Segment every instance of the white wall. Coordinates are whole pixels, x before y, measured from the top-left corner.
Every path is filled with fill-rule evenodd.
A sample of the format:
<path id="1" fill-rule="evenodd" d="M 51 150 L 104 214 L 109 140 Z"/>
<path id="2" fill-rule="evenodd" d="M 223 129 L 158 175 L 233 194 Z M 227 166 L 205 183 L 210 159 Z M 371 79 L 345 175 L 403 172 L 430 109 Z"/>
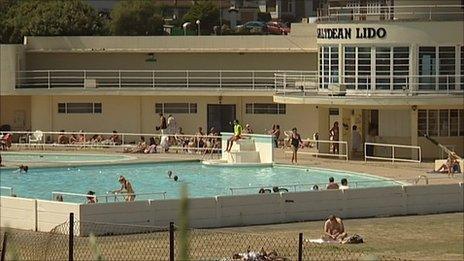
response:
<path id="1" fill-rule="evenodd" d="M 0 196 L 0 227 L 7 227 L 20 229 L 31 230 L 36 230 L 36 200 L 32 199 L 18 198 L 14 197 Z"/>
<path id="2" fill-rule="evenodd" d="M 428 214 L 464 211 L 464 183 L 458 184 L 430 185 L 405 186 L 341 190 L 331 190 L 276 194 L 261 194 L 234 196 L 219 196 L 212 198 L 198 198 L 189 200 L 189 220 L 190 226 L 196 228 L 238 226 L 292 222 L 324 219 L 330 214 L 334 214 L 344 218 L 356 218 L 403 215 Z M 7 226 L 17 228 L 34 230 L 36 224 L 36 231 L 47 231 L 67 220 L 70 212 L 74 212 L 77 219 L 81 221 L 80 234 L 85 235 L 91 232 L 104 233 L 120 228 L 116 226 L 99 226 L 88 222 L 98 222 L 168 227 L 169 222 L 178 222 L 180 199 L 111 203 L 101 204 L 79 204 L 5 197 L 1 196 L 0 206 L 1 214 L 1 226 Z M 37 219 L 34 219 L 34 204 L 36 204 Z"/>
<path id="3" fill-rule="evenodd" d="M 409 110 L 379 110 L 379 136 L 386 137 L 410 137 L 411 135 L 410 131 L 411 127 L 411 114 Z"/>

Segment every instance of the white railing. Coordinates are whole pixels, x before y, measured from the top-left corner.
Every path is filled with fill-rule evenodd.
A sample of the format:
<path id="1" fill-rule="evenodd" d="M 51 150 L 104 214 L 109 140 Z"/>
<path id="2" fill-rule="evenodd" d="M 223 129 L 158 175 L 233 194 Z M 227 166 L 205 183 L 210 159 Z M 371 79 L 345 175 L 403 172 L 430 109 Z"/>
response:
<path id="1" fill-rule="evenodd" d="M 464 94 L 464 75 L 424 75 L 402 76 L 393 75 L 391 76 L 374 76 L 368 75 L 364 76 L 360 75 L 354 76 L 336 76 L 330 77 L 313 75 L 307 75 L 303 77 L 284 72 L 276 73 L 276 91 L 285 95 L 299 93 L 303 95 L 326 94 L 334 93 L 333 86 L 340 86 L 343 93 L 347 95 L 384 95 L 389 94 L 406 95 L 429 94 Z"/>
<path id="2" fill-rule="evenodd" d="M 307 155 L 313 155 L 317 157 L 320 156 L 336 157 L 337 158 L 341 157 L 348 161 L 348 152 L 349 154 L 348 146 L 348 142 L 346 141 L 319 140 L 308 139 L 304 139 L 303 142 L 307 142 L 313 147 L 308 147 L 308 149 L 304 148 L 298 150 L 298 154 Z M 331 153 L 331 147 L 335 144 L 339 144 L 339 148 L 338 153 Z M 322 148 L 321 147 L 322 144 L 328 144 L 327 148 L 327 152 L 321 152 Z M 285 153 L 290 154 L 294 152 L 286 150 Z"/>
<path id="3" fill-rule="evenodd" d="M 90 132 L 58 132 L 54 131 L 50 132 L 34 131 L 7 131 L 14 135 L 14 142 L 11 144 L 20 147 L 35 147 L 44 149 L 58 147 L 81 148 L 122 148 L 129 149 L 135 147 L 140 141 L 140 137 L 145 137 L 145 143 L 149 146 L 149 137 L 157 138 L 157 152 L 163 151 L 166 147 L 163 147 L 162 140 L 167 139 L 167 145 L 170 150 L 184 151 L 189 153 L 198 152 L 204 153 L 221 152 L 220 143 L 221 145 L 221 136 L 203 135 L 164 134 L 146 133 L 124 133 Z M 64 135 L 69 139 L 73 134 L 78 140 L 80 136 L 82 141 L 71 143 L 61 144 L 57 141 L 60 135 Z M 40 138 L 31 143 L 29 139 L 40 134 Z M 100 136 L 102 141 L 91 141 L 94 136 Z M 110 136 L 118 136 L 118 142 L 110 140 Z M 200 140 L 202 138 L 204 146 L 200 146 L 201 144 Z M 207 143 L 208 140 L 213 142 Z M 132 152 L 128 150 L 127 152 Z"/>
<path id="4" fill-rule="evenodd" d="M 369 21 L 378 20 L 429 20 L 462 20 L 464 12 L 463 11 L 464 5 L 396 5 L 392 6 L 386 5 L 377 5 L 359 6 L 330 6 L 324 9 L 319 9 L 317 15 L 318 21 L 322 22 L 327 21 L 341 21 L 352 20 L 361 21 L 365 20 Z"/>
<path id="5" fill-rule="evenodd" d="M 394 162 L 409 162 L 420 163 L 422 159 L 421 148 L 420 146 L 404 145 L 394 144 L 374 143 L 370 142 L 366 142 L 364 145 L 364 158 L 367 163 L 368 158 L 369 159 L 384 160 Z M 396 153 L 399 149 L 408 149 L 411 154 L 411 158 L 406 158 L 397 156 Z M 381 147 L 389 149 L 391 153 L 386 152 L 384 156 L 379 155 L 375 156 L 376 147 Z M 368 146 L 372 146 L 372 150 L 367 151 Z M 414 159 L 413 155 L 417 155 L 417 159 Z"/>
<path id="6" fill-rule="evenodd" d="M 124 201 L 126 196 L 135 196 L 137 199 L 137 196 L 158 196 L 163 199 L 166 199 L 166 196 L 167 192 L 160 192 L 138 193 L 113 193 L 109 192 L 108 191 L 106 195 L 94 195 L 78 193 L 66 192 L 57 191 L 53 191 L 52 194 L 52 200 L 57 201 L 66 201 L 63 196 L 68 196 L 82 198 L 82 202 L 87 202 L 88 197 L 89 198 L 93 198 L 96 202 L 102 203 L 103 202 L 97 200 L 103 198 L 105 203 L 112 202 L 108 199 L 113 199 L 113 202 L 118 202 L 120 198 L 124 199 L 121 201 Z"/>
<path id="7" fill-rule="evenodd" d="M 0 186 L 0 191 L 3 190 L 4 190 L 8 191 L 8 195 L 11 196 L 15 195 L 14 194 L 14 189 L 11 187 L 4 186 Z M 0 193 L 1 194 L 2 194 L 4 193 Z"/>
<path id="8" fill-rule="evenodd" d="M 167 89 L 171 90 L 182 89 L 217 89 L 260 90 L 274 91 L 275 85 L 275 73 L 280 71 L 264 70 L 158 70 L 28 70 L 17 72 L 17 83 L 16 88 L 20 89 L 29 88 L 44 88 L 48 89 L 57 88 L 82 88 L 86 89 L 105 88 L 112 88 L 125 89 L 136 88 Z M 287 71 L 288 73 L 305 75 L 309 72 L 303 71 Z"/>

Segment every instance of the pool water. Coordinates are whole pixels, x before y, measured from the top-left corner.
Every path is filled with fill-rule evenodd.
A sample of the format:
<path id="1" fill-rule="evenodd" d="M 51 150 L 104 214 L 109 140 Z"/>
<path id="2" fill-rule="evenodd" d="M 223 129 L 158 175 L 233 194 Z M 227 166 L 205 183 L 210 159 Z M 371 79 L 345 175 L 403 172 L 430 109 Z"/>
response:
<path id="1" fill-rule="evenodd" d="M 265 167 L 249 167 L 229 168 L 205 166 L 198 162 L 180 162 L 176 163 L 150 163 L 71 167 L 33 168 L 26 173 L 20 173 L 16 170 L 4 169 L 0 171 L 1 186 L 13 187 L 16 196 L 45 199 L 52 199 L 52 191 L 68 192 L 85 194 L 89 190 L 95 191 L 97 195 L 104 195 L 111 190 L 119 189 L 118 176 L 123 175 L 131 182 L 136 193 L 166 192 L 166 198 L 178 198 L 181 184 L 188 184 L 189 197 L 206 197 L 220 195 L 232 195 L 230 188 L 244 188 L 232 191 L 234 195 L 241 194 L 256 194 L 261 187 L 283 186 L 292 191 L 307 191 L 315 184 L 326 184 L 329 177 L 334 177 L 338 183 L 343 178 L 347 178 L 351 187 L 369 187 L 391 186 L 398 185 L 398 183 L 372 176 L 331 170 L 307 168 L 299 168 L 283 166 Z M 63 196 L 65 201 L 82 202 L 86 200 L 81 197 Z M 140 195 L 135 199 L 160 199 L 161 195 Z M 180 180 L 176 182 L 168 178 L 167 171 L 171 170 Z M 105 198 L 100 198 L 99 202 L 105 202 Z M 293 184 L 301 184 L 297 186 L 289 186 Z M 2 189 L 4 195 L 8 192 Z"/>
<path id="2" fill-rule="evenodd" d="M 69 154 L 61 153 L 63 154 L 53 153 L 22 153 L 8 152 L 1 154 L 3 161 L 7 163 L 10 162 L 21 164 L 34 163 L 81 163 L 104 162 L 109 162 L 132 159 L 130 157 L 123 155 L 113 155 L 91 154 Z"/>

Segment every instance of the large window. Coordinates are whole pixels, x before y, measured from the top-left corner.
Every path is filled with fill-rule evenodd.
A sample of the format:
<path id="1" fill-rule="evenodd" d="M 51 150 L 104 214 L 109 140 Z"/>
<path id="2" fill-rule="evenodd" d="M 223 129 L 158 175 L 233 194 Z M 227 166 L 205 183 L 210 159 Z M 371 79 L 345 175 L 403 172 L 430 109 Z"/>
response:
<path id="1" fill-rule="evenodd" d="M 319 72 L 321 87 L 323 88 L 327 88 L 329 84 L 335 83 L 339 83 L 339 54 L 337 46 L 321 46 L 319 50 Z"/>
<path id="2" fill-rule="evenodd" d="M 409 62 L 409 47 L 376 47 L 375 52 L 375 71 L 376 76 L 375 81 L 376 89 L 383 90 L 388 90 L 392 89 L 396 90 L 400 89 L 406 89 L 408 88 Z"/>
<path id="3" fill-rule="evenodd" d="M 102 113 L 102 104 L 100 103 L 58 103 L 58 113 L 65 113 L 69 114 L 73 113 L 80 113 L 97 114 Z"/>
<path id="4" fill-rule="evenodd" d="M 167 113 L 178 114 L 193 114 L 197 113 L 197 104 L 195 103 L 156 103 L 155 106 L 155 112 L 158 113 L 169 114 Z"/>
<path id="5" fill-rule="evenodd" d="M 376 56 L 376 89 L 383 90 L 389 90 L 391 87 L 391 76 L 392 78 L 391 65 L 392 61 L 391 48 L 389 47 L 377 47 L 375 52 Z"/>
<path id="6" fill-rule="evenodd" d="M 347 46 L 344 48 L 345 54 L 345 70 L 344 79 L 348 89 L 370 89 L 371 83 L 371 47 L 355 47 Z"/>
<path id="7" fill-rule="evenodd" d="M 344 52 L 344 61 L 345 65 L 344 70 L 344 81 L 346 84 L 347 89 L 355 89 L 356 87 L 356 57 L 356 47 L 345 47 Z"/>
<path id="8" fill-rule="evenodd" d="M 246 114 L 286 114 L 286 106 L 285 104 L 265 103 L 247 103 L 246 106 Z"/>
<path id="9" fill-rule="evenodd" d="M 408 85 L 409 67 L 409 47 L 392 47 L 393 55 L 393 69 L 392 73 L 394 77 L 393 80 L 393 89 L 408 89 Z"/>
<path id="10" fill-rule="evenodd" d="M 455 66 L 456 61 L 455 60 L 455 46 L 450 46 L 448 47 L 439 47 L 439 72 L 440 76 L 439 81 L 439 89 L 441 90 L 454 89 L 455 81 L 454 77 L 456 73 Z"/>
<path id="11" fill-rule="evenodd" d="M 418 110 L 418 135 L 421 136 L 427 134 L 430 136 L 464 136 L 464 110 L 452 109 L 444 109 L 440 110 Z"/>
<path id="12" fill-rule="evenodd" d="M 435 82 L 436 78 L 431 75 L 436 75 L 436 54 L 435 47 L 419 47 L 419 76 L 420 74 L 419 83 L 419 89 L 424 90 L 435 90 Z"/>
<path id="13" fill-rule="evenodd" d="M 456 64 L 457 63 L 455 46 L 442 46 L 438 47 L 432 46 L 434 47 L 419 47 L 419 73 L 420 77 L 419 82 L 420 83 L 419 90 L 455 90 L 455 78 L 457 73 Z"/>

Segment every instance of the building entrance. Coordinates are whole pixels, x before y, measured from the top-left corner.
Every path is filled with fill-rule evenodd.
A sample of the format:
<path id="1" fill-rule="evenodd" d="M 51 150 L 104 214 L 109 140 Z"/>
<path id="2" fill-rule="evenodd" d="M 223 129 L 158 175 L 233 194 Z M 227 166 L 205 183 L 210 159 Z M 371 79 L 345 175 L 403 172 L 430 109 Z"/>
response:
<path id="1" fill-rule="evenodd" d="M 236 115 L 236 109 L 234 104 L 230 105 L 214 104 L 207 104 L 207 125 L 208 131 L 213 127 L 214 127 L 221 132 L 233 132 L 233 127 L 232 123 L 235 119 Z"/>

